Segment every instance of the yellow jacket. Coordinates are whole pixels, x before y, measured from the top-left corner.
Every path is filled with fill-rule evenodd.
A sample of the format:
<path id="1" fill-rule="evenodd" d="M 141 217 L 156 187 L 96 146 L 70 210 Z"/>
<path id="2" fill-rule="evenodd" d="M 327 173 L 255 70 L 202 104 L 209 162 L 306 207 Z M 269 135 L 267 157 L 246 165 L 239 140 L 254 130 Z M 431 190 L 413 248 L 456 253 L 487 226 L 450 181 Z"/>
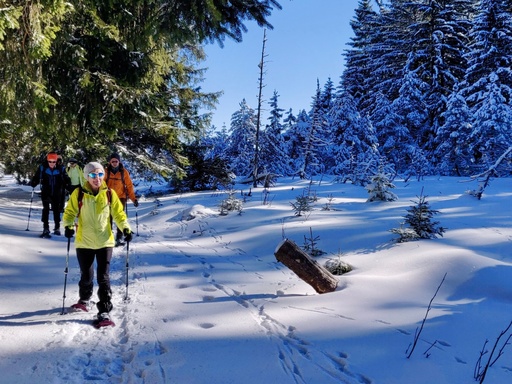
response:
<path id="1" fill-rule="evenodd" d="M 88 183 L 84 183 L 82 187 L 83 191 L 82 204 L 79 214 L 75 240 L 75 248 L 100 249 L 106 247 L 114 247 L 115 241 L 110 222 L 110 215 L 120 230 L 128 229 L 131 231 L 123 206 L 115 191 L 111 190 L 110 205 L 107 193 L 108 189 L 104 181 L 97 195 L 93 194 Z M 79 204 L 78 199 L 81 188 L 76 188 L 72 193 L 70 197 L 63 216 L 63 223 L 65 227 L 73 227 L 75 224 L 75 220 L 79 212 Z"/>
<path id="2" fill-rule="evenodd" d="M 75 186 L 79 186 L 83 184 L 85 182 L 85 178 L 83 172 L 83 171 L 79 165 L 75 165 L 74 167 L 69 166 L 65 169 L 71 181 L 71 185 Z"/>

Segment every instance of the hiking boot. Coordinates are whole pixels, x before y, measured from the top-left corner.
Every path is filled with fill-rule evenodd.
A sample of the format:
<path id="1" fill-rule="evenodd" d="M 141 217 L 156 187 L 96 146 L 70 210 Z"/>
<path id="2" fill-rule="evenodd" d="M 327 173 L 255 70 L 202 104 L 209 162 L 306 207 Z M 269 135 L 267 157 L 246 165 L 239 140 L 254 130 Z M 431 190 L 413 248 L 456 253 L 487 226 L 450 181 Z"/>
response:
<path id="1" fill-rule="evenodd" d="M 60 236 L 61 234 L 60 230 L 59 228 L 55 228 L 53 232 L 54 234 Z"/>
<path id="2" fill-rule="evenodd" d="M 97 318 L 100 321 L 106 321 L 104 320 L 108 321 L 110 320 L 110 316 L 109 313 L 105 312 L 101 312 L 103 313 L 98 313 Z"/>
<path id="3" fill-rule="evenodd" d="M 40 238 L 51 238 L 51 237 L 49 229 L 45 228 L 43 231 L 43 232 L 40 236 Z"/>
<path id="4" fill-rule="evenodd" d="M 90 307 L 90 301 L 83 300 L 79 300 L 77 303 L 72 305 L 71 307 L 73 310 L 80 311 L 88 312 Z"/>
<path id="5" fill-rule="evenodd" d="M 98 313 L 97 318 L 93 323 L 94 326 L 99 329 L 99 328 L 106 327 L 115 326 L 115 324 L 110 318 L 109 314 L 106 312 L 100 312 L 102 313 Z"/>

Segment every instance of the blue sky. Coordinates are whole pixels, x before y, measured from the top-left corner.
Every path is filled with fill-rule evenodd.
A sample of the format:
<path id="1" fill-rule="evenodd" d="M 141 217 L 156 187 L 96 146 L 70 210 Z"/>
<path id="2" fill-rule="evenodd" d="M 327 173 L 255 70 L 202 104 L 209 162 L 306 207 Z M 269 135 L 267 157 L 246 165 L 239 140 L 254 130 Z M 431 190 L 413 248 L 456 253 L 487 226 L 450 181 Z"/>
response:
<path id="1" fill-rule="evenodd" d="M 301 109 L 309 110 L 318 79 L 322 88 L 329 76 L 337 87 L 344 65 L 343 53 L 353 33 L 349 23 L 354 17 L 359 0 L 281 0 L 282 10 L 275 10 L 269 20 L 275 29 L 267 31 L 265 75 L 264 80 L 265 87 L 263 91 L 264 101 L 263 106 L 262 125 L 267 124 L 268 112 L 268 102 L 276 89 L 279 95 L 279 107 L 287 111 L 291 108 L 296 115 Z M 248 31 L 243 38 L 243 42 L 239 43 L 227 39 L 223 48 L 216 44 L 206 46 L 207 59 L 202 66 L 207 68 L 202 88 L 206 92 L 223 91 L 216 109 L 213 113 L 213 124 L 220 129 L 224 123 L 229 128 L 231 115 L 239 109 L 240 102 L 245 98 L 250 106 L 256 110 L 257 104 L 259 70 L 258 66 L 261 56 L 263 29 L 252 22 L 247 22 Z"/>

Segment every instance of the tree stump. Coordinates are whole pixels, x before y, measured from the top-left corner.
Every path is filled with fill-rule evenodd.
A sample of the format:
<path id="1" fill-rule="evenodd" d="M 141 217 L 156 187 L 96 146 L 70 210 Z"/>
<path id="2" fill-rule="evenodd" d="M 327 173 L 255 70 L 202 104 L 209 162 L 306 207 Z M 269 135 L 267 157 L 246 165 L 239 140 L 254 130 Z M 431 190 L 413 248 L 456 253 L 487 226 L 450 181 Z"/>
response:
<path id="1" fill-rule="evenodd" d="M 314 260 L 291 240 L 286 239 L 279 244 L 274 253 L 277 260 L 285 265 L 295 273 L 299 276 L 298 277 L 313 287 L 317 293 L 323 293 L 332 292 L 336 289 L 338 282 L 335 276 L 330 273 L 327 269 L 319 264 Z"/>

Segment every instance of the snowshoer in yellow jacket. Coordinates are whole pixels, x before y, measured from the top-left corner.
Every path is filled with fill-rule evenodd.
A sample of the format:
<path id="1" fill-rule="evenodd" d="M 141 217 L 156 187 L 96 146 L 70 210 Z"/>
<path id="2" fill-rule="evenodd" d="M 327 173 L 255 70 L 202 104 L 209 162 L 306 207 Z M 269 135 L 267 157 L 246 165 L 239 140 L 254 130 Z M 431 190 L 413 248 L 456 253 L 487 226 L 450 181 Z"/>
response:
<path id="1" fill-rule="evenodd" d="M 66 169 L 66 171 L 71 181 L 71 185 L 72 189 L 73 190 L 82 185 L 85 181 L 83 171 L 78 162 L 75 158 L 70 158 L 68 161 L 68 165 Z"/>
<path id="2" fill-rule="evenodd" d="M 75 235 L 75 220 L 78 216 L 75 244 L 76 252 L 81 274 L 79 285 L 79 302 L 72 307 L 83 309 L 87 307 L 93 292 L 94 264 L 95 258 L 97 263 L 97 276 L 99 301 L 97 304 L 99 320 L 109 319 L 109 313 L 113 307 L 111 300 L 112 293 L 110 285 L 110 263 L 115 243 L 110 217 L 122 231 L 125 237 L 125 241 L 132 241 L 132 232 L 121 202 L 116 193 L 108 188 L 104 181 L 105 172 L 103 166 L 96 162 L 91 162 L 84 167 L 85 181 L 81 187 L 74 190 L 70 197 L 63 216 L 63 221 L 65 228 L 65 236 L 69 239 Z"/>

